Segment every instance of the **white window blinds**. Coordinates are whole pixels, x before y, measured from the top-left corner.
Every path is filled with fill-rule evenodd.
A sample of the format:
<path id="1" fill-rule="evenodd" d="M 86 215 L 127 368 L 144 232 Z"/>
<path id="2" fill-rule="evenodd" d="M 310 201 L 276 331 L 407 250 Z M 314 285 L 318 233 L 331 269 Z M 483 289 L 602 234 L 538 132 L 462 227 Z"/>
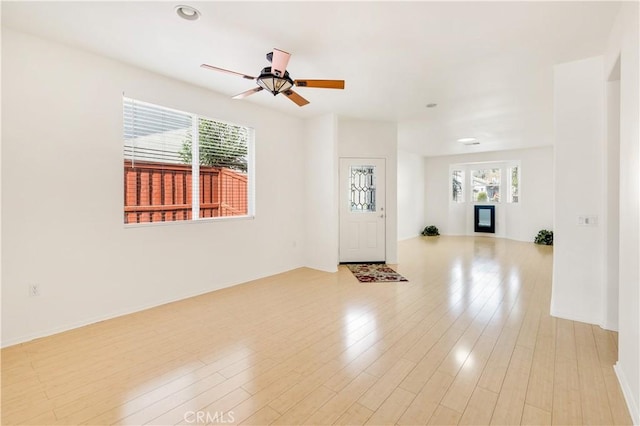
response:
<path id="1" fill-rule="evenodd" d="M 127 98 L 124 98 L 123 106 L 124 112 L 124 122 L 125 158 L 133 162 L 138 161 L 145 161 L 175 164 L 184 164 L 184 158 L 183 154 L 185 143 L 191 144 L 192 117 L 190 114 Z"/>

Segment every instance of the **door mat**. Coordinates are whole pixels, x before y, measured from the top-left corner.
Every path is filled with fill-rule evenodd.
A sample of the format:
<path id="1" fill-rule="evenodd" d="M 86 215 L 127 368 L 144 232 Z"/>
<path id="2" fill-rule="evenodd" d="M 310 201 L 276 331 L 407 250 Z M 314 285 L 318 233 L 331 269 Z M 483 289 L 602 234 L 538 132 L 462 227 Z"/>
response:
<path id="1" fill-rule="evenodd" d="M 367 263 L 365 264 L 349 264 L 345 265 L 360 282 L 405 282 L 409 281 L 386 264 L 381 264 Z"/>

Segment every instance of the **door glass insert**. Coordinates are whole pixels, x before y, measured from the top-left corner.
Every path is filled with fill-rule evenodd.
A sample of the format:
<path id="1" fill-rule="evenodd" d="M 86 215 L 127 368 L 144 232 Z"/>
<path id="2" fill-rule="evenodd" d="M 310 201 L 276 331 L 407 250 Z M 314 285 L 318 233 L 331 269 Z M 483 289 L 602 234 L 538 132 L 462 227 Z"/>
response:
<path id="1" fill-rule="evenodd" d="M 359 166 L 350 166 L 350 212 L 376 212 L 375 197 L 375 166 L 369 165 L 363 165 Z"/>

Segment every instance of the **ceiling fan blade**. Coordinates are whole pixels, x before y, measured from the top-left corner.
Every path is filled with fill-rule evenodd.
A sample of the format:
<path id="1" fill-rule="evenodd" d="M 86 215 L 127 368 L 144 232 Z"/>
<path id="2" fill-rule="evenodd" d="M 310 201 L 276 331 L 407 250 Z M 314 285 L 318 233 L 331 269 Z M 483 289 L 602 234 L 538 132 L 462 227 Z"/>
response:
<path id="1" fill-rule="evenodd" d="M 253 80 L 257 79 L 256 78 L 256 77 L 249 76 L 244 74 L 232 71 L 217 67 L 206 64 L 201 64 L 201 68 L 222 72 L 234 75 L 240 76 L 246 79 Z"/>
<path id="2" fill-rule="evenodd" d="M 274 48 L 272 58 L 272 73 L 277 76 L 283 76 L 285 72 L 291 55 L 288 53 Z"/>
<path id="3" fill-rule="evenodd" d="M 258 87 L 251 89 L 236 95 L 231 98 L 233 99 L 242 99 L 248 96 L 263 90 L 263 88 L 259 86 Z"/>
<path id="4" fill-rule="evenodd" d="M 309 103 L 310 102 L 295 92 L 291 90 L 286 90 L 288 91 L 282 92 L 282 93 L 299 106 L 301 107 Z"/>
<path id="5" fill-rule="evenodd" d="M 344 89 L 345 85 L 345 80 L 309 80 L 299 79 L 294 81 L 295 86 L 302 87 L 321 88 L 340 89 Z"/>

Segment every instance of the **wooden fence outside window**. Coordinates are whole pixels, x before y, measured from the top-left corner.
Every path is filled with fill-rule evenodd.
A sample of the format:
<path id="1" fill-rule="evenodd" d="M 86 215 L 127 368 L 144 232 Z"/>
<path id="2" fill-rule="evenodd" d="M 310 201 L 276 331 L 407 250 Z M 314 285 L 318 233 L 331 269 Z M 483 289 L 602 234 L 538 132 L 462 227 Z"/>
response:
<path id="1" fill-rule="evenodd" d="M 192 220 L 192 169 L 190 165 L 135 161 L 135 167 L 130 160 L 124 160 L 124 223 L 141 223 Z M 247 195 L 247 175 L 225 168 L 200 166 L 199 187 L 200 197 L 200 218 L 248 215 Z"/>

